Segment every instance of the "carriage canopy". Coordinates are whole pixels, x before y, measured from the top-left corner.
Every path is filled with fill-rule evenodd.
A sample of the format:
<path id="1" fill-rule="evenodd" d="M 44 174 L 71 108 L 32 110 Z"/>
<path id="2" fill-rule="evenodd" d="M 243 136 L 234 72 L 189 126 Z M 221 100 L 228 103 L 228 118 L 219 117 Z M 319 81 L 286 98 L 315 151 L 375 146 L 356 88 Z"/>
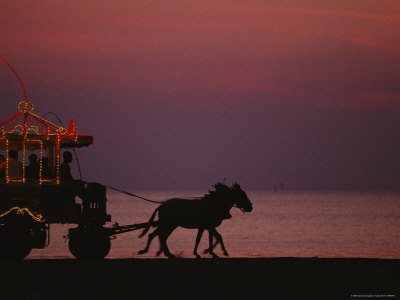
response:
<path id="1" fill-rule="evenodd" d="M 68 127 L 58 126 L 47 120 L 33 113 L 34 105 L 28 101 L 21 101 L 18 105 L 19 113 L 1 122 L 0 123 L 0 149 L 5 151 L 6 160 L 8 165 L 8 156 L 9 150 L 15 150 L 22 152 L 23 176 L 19 178 L 10 178 L 7 173 L 5 177 L 7 183 L 14 182 L 26 182 L 25 173 L 25 167 L 27 164 L 27 159 L 30 153 L 36 152 L 41 162 L 43 157 L 47 157 L 49 162 L 49 166 L 54 172 L 52 178 L 45 178 L 42 173 L 42 166 L 41 169 L 39 183 L 47 182 L 59 184 L 60 148 L 66 148 L 85 147 L 93 144 L 93 137 L 89 135 L 85 135 L 79 134 L 73 118 L 71 120 Z"/>

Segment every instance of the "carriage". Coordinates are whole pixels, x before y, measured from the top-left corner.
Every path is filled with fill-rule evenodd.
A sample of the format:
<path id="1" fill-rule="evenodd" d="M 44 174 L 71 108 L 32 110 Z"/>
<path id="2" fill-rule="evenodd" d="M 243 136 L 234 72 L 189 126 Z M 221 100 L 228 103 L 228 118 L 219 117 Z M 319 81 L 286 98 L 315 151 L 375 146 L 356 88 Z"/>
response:
<path id="1" fill-rule="evenodd" d="M 69 229 L 69 249 L 74 256 L 80 258 L 104 258 L 110 250 L 110 236 L 113 232 L 103 226 L 112 219 L 106 209 L 106 189 L 103 185 L 96 183 L 88 183 L 78 180 L 63 184 L 60 180 L 60 153 L 62 149 L 86 147 L 93 144 L 93 136 L 79 134 L 73 118 L 70 122 L 68 128 L 57 125 L 33 113 L 34 107 L 32 103 L 25 100 L 18 104 L 19 113 L 0 123 L 0 150 L 5 159 L 0 181 L 0 258 L 25 258 L 33 248 L 43 248 L 49 245 L 50 224 L 76 224 L 76 227 Z M 10 150 L 18 151 L 19 159 L 22 164 L 22 173 L 17 176 L 10 171 Z M 37 176 L 31 178 L 28 173 L 28 158 L 30 154 L 36 154 L 40 162 Z"/>

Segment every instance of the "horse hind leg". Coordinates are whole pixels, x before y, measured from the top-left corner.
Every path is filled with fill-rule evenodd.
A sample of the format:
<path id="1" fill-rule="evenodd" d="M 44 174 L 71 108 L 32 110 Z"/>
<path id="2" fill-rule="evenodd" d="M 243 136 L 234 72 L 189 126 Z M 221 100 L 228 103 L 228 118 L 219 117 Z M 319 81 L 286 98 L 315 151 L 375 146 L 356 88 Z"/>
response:
<path id="1" fill-rule="evenodd" d="M 159 242 L 159 249 L 156 253 L 156 255 L 157 257 L 161 255 L 162 252 L 163 254 L 163 248 L 161 242 Z"/>
<path id="2" fill-rule="evenodd" d="M 163 248 L 161 242 L 157 243 L 159 244 L 159 247 L 156 253 L 156 256 L 160 256 L 164 249 Z M 158 235 L 158 239 L 160 239 L 160 235 Z"/>
<path id="3" fill-rule="evenodd" d="M 175 228 L 165 228 L 159 233 L 160 247 L 163 251 L 165 256 L 169 258 L 176 258 L 169 250 L 167 243 L 167 240 Z"/>
<path id="4" fill-rule="evenodd" d="M 139 250 L 138 253 L 139 255 L 140 253 L 140 255 L 148 252 L 150 246 L 153 239 L 158 235 L 159 235 L 159 227 L 157 227 L 157 229 L 153 231 L 153 232 L 149 234 L 146 246 L 143 250 Z"/>

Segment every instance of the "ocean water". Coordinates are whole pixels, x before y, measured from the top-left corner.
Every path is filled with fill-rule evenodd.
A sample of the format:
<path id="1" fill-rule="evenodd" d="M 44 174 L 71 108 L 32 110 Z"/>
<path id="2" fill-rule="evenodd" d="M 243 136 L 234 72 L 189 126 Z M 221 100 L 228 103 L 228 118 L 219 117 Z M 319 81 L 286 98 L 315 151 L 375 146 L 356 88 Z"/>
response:
<path id="1" fill-rule="evenodd" d="M 400 193 L 320 192 L 275 192 L 247 191 L 248 195 L 253 204 L 253 211 L 245 214 L 235 208 L 231 209 L 232 218 L 224 221 L 218 230 L 223 237 L 225 245 L 231 257 L 354 257 L 377 258 L 400 258 Z M 115 222 L 124 225 L 147 222 L 157 205 L 116 192 L 108 192 L 108 212 L 112 217 L 112 221 L 106 225 L 110 226 Z M 149 252 L 141 256 L 136 253 L 144 248 L 147 238 L 139 238 L 140 230 L 118 235 L 112 241 L 111 250 L 107 258 L 154 258 L 159 245 L 158 239 L 154 239 Z M 33 249 L 27 259 L 58 258 L 73 258 L 68 249 L 68 244 L 64 237 L 73 224 L 67 225 L 51 225 L 51 238 L 50 245 L 44 249 Z M 172 253 L 180 257 L 194 258 L 192 253 L 195 241 L 197 230 L 177 228 L 168 239 L 168 245 Z M 177 197 L 189 198 L 203 196 L 206 191 L 132 191 L 134 193 L 150 199 L 161 200 Z M 205 232 L 199 248 L 199 255 L 208 245 L 208 233 Z M 223 256 L 218 245 L 215 252 Z"/>

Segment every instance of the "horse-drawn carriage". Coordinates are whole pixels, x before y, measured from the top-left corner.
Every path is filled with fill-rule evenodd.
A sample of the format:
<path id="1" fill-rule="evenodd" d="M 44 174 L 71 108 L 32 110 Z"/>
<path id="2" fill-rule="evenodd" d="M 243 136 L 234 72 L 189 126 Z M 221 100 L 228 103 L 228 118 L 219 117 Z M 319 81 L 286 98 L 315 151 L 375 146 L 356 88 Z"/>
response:
<path id="1" fill-rule="evenodd" d="M 121 226 L 103 227 L 111 218 L 106 209 L 106 187 L 98 183 L 88 183 L 78 180 L 63 182 L 60 170 L 60 150 L 66 148 L 89 147 L 93 142 L 92 136 L 79 134 L 73 120 L 69 124 L 68 128 L 56 125 L 33 113 L 33 104 L 25 100 L 18 104 L 20 112 L 14 116 L 0 123 L 0 150 L 6 154 L 5 161 L 0 167 L 0 259 L 21 259 L 27 256 L 33 248 L 45 248 L 49 243 L 50 224 L 76 224 L 77 226 L 68 230 L 69 251 L 77 258 L 104 258 L 109 252 L 111 245 L 109 236 L 144 228 L 143 236 L 152 227 L 158 227 L 150 234 L 146 247 L 138 253 L 146 253 L 153 238 L 158 236 L 160 240 L 159 255 L 162 251 L 168 257 L 175 257 L 170 253 L 166 242 L 168 237 L 176 227 L 180 226 L 199 230 L 194 253 L 198 258 L 197 247 L 204 230 L 208 230 L 210 235 L 210 253 L 216 256 L 212 251 L 212 237 L 216 238 L 226 253 L 221 237 L 215 229 L 225 219 L 230 218 L 229 210 L 234 206 L 246 211 L 252 211 L 252 206 L 246 195 L 236 183 L 231 189 L 222 184 L 215 185 L 216 190 L 196 200 L 176 199 L 161 202 L 151 201 L 161 204 L 155 211 L 148 222 Z M 34 153 L 39 157 L 39 166 L 36 177 L 30 176 L 27 158 Z M 17 151 L 21 156 L 21 172 L 18 176 L 12 169 L 16 159 L 9 154 Z M 154 219 L 158 212 L 158 220 Z"/>

